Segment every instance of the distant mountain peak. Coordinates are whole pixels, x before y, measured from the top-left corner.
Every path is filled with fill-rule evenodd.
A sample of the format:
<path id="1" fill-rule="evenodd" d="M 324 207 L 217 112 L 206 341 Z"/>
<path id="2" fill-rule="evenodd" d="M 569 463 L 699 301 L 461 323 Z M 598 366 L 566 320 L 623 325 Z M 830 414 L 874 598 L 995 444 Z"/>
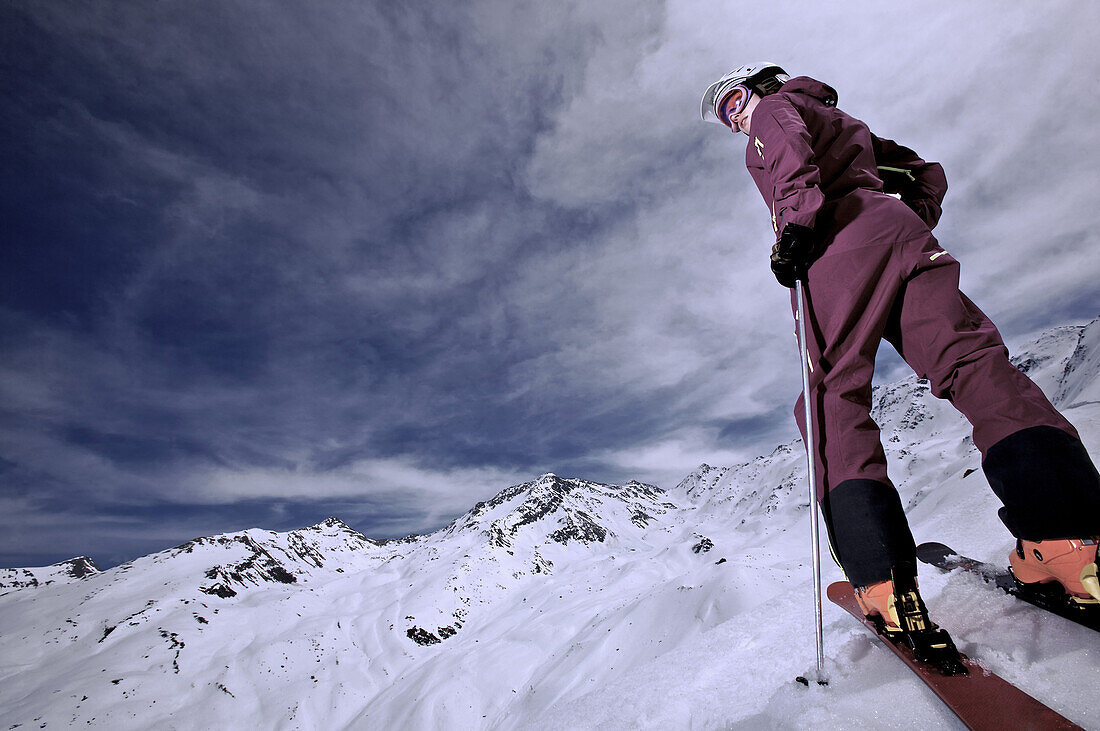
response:
<path id="1" fill-rule="evenodd" d="M 658 487 L 635 481 L 622 485 L 611 485 L 573 478 L 567 479 L 549 473 L 532 482 L 504 490 L 493 500 L 467 515 L 474 518 L 490 512 L 491 508 L 511 507 L 502 515 L 494 515 L 485 529 L 491 545 L 504 548 L 512 547 L 520 534 L 531 530 L 528 526 L 543 525 L 530 536 L 536 543 L 583 544 L 602 543 L 610 535 L 619 535 L 630 530 L 646 527 L 653 517 L 675 507 Z"/>
<path id="2" fill-rule="evenodd" d="M 101 569 L 96 565 L 92 559 L 86 556 L 78 556 L 56 564 L 53 566 L 68 567 L 69 575 L 78 579 L 97 573 L 101 573 Z"/>
<path id="3" fill-rule="evenodd" d="M 14 589 L 35 588 L 55 583 L 68 583 L 101 573 L 97 565 L 87 556 L 79 556 L 43 567 L 0 569 L 0 591 Z"/>
<path id="4" fill-rule="evenodd" d="M 685 495 L 692 499 L 696 499 L 716 486 L 731 468 L 727 467 L 719 468 L 713 467 L 706 463 L 701 463 L 698 467 L 686 476 L 674 489 L 676 493 Z"/>

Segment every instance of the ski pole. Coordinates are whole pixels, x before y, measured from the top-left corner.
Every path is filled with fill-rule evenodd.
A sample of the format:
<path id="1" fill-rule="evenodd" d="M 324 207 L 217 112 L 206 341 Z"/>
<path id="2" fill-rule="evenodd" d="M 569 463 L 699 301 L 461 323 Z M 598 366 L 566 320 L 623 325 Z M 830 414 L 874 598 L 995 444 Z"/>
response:
<path id="1" fill-rule="evenodd" d="M 811 523 L 812 559 L 814 594 L 817 665 L 817 682 L 823 685 L 828 683 L 824 673 L 824 658 L 821 591 L 821 570 L 818 519 L 818 503 L 816 493 L 816 485 L 814 451 L 815 438 L 809 384 L 810 365 L 806 335 L 806 309 L 802 278 L 796 280 L 796 294 L 798 329 L 798 338 L 800 349 L 806 438 L 805 442 L 808 467 L 809 495 Z"/>

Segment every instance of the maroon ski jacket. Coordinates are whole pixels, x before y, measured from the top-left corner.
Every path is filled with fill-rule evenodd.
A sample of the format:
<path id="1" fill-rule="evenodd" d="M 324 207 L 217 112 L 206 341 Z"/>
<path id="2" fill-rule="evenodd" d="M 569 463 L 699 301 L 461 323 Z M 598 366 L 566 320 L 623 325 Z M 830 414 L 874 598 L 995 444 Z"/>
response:
<path id="1" fill-rule="evenodd" d="M 773 228 L 778 236 L 788 222 L 813 228 L 826 246 L 840 235 L 865 242 L 906 239 L 929 231 L 937 223 L 948 184 L 941 165 L 923 161 L 914 151 L 871 133 L 866 124 L 836 108 L 837 94 L 830 86 L 803 75 L 787 82 L 776 93 L 763 97 L 752 114 L 746 165 L 771 212 Z M 913 180 L 903 186 L 891 185 L 885 190 L 880 165 L 911 173 Z M 905 204 L 883 192 L 902 194 Z"/>

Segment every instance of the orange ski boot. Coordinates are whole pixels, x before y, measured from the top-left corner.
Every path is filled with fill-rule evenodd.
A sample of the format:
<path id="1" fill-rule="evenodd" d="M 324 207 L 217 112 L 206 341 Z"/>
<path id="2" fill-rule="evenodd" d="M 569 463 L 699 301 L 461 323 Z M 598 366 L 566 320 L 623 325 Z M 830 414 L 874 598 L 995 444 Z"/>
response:
<path id="1" fill-rule="evenodd" d="M 874 619 L 888 635 L 893 636 L 904 633 L 925 632 L 938 628 L 929 618 L 926 608 L 918 590 L 916 577 L 906 577 L 899 580 L 885 580 L 862 587 L 855 587 L 856 599 L 866 617 Z"/>
<path id="2" fill-rule="evenodd" d="M 892 580 L 885 580 L 863 587 L 854 587 L 857 602 L 866 617 L 871 618 L 878 617 L 887 635 L 896 635 L 902 632 L 896 606 L 896 599 Z"/>
<path id="3" fill-rule="evenodd" d="M 1009 555 L 1012 574 L 1023 584 L 1045 584 L 1056 582 L 1061 585 L 1070 599 L 1077 604 L 1100 604 L 1100 580 L 1098 576 L 1098 536 L 1084 539 L 1061 539 L 1038 541 L 1017 540 L 1017 549 Z"/>
<path id="4" fill-rule="evenodd" d="M 916 576 L 899 576 L 892 571 L 893 579 L 855 588 L 856 599 L 863 612 L 890 641 L 903 643 L 909 647 L 917 661 L 927 663 L 936 668 L 946 676 L 964 675 L 968 672 L 949 634 L 932 622 L 917 588 Z"/>

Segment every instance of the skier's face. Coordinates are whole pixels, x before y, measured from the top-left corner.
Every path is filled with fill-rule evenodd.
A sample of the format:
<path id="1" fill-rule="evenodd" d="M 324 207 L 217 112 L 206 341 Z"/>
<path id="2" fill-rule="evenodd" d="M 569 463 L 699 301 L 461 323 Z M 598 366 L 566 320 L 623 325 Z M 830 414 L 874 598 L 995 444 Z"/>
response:
<path id="1" fill-rule="evenodd" d="M 748 88 L 743 85 L 737 85 L 725 96 L 719 107 L 719 118 L 736 133 L 738 124 L 734 121 L 738 118 L 752 95 Z"/>
<path id="2" fill-rule="evenodd" d="M 752 113 L 761 99 L 758 94 L 752 94 L 747 101 L 739 105 L 735 101 L 731 103 L 729 99 L 723 102 L 722 117 L 730 127 L 733 133 L 742 132 L 747 135 L 749 134 Z"/>

